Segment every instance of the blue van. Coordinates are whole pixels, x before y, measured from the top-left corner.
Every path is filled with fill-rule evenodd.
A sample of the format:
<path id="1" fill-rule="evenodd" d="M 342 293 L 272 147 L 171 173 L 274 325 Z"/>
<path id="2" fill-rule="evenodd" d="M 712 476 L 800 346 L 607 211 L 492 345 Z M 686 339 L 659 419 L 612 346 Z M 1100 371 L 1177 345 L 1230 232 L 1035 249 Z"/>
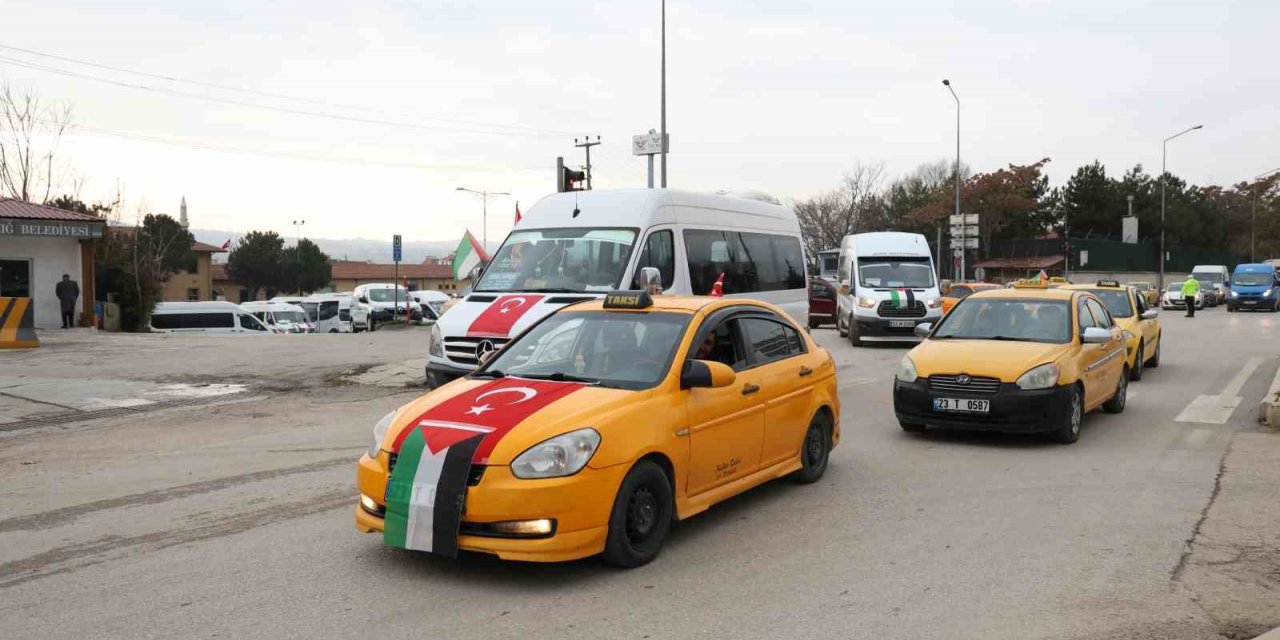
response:
<path id="1" fill-rule="evenodd" d="M 1276 266 L 1264 263 L 1237 265 L 1232 275 L 1230 285 L 1231 289 L 1227 301 L 1227 311 L 1232 312 L 1240 310 L 1264 310 L 1275 312 L 1280 309 L 1280 283 L 1277 279 Z"/>

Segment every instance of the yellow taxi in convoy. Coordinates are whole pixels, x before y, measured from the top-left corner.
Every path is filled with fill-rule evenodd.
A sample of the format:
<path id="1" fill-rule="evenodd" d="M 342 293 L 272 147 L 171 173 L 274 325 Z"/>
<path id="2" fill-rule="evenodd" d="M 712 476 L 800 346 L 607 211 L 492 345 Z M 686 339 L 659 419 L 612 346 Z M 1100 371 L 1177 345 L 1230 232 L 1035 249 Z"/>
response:
<path id="1" fill-rule="evenodd" d="M 1135 287 L 1121 284 L 1113 280 L 1100 280 L 1094 285 L 1074 284 L 1063 288 L 1090 292 L 1101 300 L 1123 333 L 1126 345 L 1127 361 L 1132 382 L 1141 380 L 1146 367 L 1155 368 L 1159 366 L 1162 332 L 1158 319 L 1159 310 L 1150 306 L 1142 292 Z"/>
<path id="2" fill-rule="evenodd" d="M 1065 444 L 1077 441 L 1085 413 L 1100 407 L 1113 414 L 1124 410 L 1129 379 L 1124 334 L 1100 299 L 1087 291 L 1022 282 L 1016 288 L 978 292 L 966 298 L 936 324 L 917 325 L 917 332 L 925 339 L 903 357 L 894 378 L 894 409 L 903 430 L 920 432 L 928 427 L 1032 433 L 1040 431 Z"/>
<path id="3" fill-rule="evenodd" d="M 431 392 L 387 415 L 375 426 L 370 449 L 358 462 L 359 503 L 354 510 L 358 530 L 382 533 L 385 544 L 451 556 L 465 549 L 522 561 L 563 561 L 599 554 L 609 563 L 627 567 L 645 564 L 658 554 L 673 518 L 689 518 L 716 503 L 775 478 L 790 476 L 801 482 L 816 482 L 827 468 L 829 452 L 841 439 L 834 360 L 781 310 L 763 302 L 731 298 L 663 296 L 634 291 L 571 305 L 543 319 L 485 361 L 474 373 Z"/>

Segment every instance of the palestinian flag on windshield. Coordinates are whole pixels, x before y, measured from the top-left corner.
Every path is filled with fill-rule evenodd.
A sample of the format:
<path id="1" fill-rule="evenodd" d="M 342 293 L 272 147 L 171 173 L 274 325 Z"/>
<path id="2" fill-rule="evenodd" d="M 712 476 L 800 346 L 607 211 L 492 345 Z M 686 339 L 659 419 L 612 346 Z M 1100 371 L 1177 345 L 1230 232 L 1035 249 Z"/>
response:
<path id="1" fill-rule="evenodd" d="M 387 485 L 384 542 L 391 546 L 432 552 L 450 557 L 456 557 L 458 533 L 465 502 L 468 479 L 472 463 L 485 464 L 497 443 L 510 431 L 531 415 L 555 401 L 585 386 L 577 383 L 517 379 L 509 377 L 492 381 L 459 394 L 429 409 L 398 434 L 389 450 L 397 457 Z"/>
<path id="2" fill-rule="evenodd" d="M 889 291 L 890 295 L 890 300 L 895 308 L 900 309 L 909 309 L 914 307 L 915 299 L 911 289 L 907 288 L 905 289 L 892 289 Z"/>

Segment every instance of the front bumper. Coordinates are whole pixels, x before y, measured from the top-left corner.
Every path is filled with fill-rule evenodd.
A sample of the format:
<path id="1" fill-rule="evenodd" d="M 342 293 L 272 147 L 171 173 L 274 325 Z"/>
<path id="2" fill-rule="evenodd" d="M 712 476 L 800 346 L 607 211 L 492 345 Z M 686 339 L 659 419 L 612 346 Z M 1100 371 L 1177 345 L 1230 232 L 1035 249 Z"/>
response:
<path id="1" fill-rule="evenodd" d="M 1011 383 L 1003 383 L 995 394 L 964 394 L 953 392 L 934 392 L 929 387 L 927 378 L 919 378 L 910 384 L 894 380 L 894 408 L 899 421 L 910 424 L 920 424 L 937 428 L 1024 433 L 1049 431 L 1057 428 L 1059 419 L 1069 410 L 1070 386 L 1058 386 L 1050 389 L 1026 391 Z M 987 399 L 991 402 L 989 414 L 938 412 L 933 410 L 933 397 Z"/>
<path id="2" fill-rule="evenodd" d="M 466 368 L 448 363 L 442 360 L 429 357 L 425 369 L 426 386 L 430 389 L 434 389 L 473 372 L 475 368 Z"/>
<path id="3" fill-rule="evenodd" d="M 599 469 L 588 467 L 573 476 L 562 478 L 527 480 L 515 478 L 506 466 L 487 466 L 478 484 L 469 487 L 464 508 L 463 524 L 472 524 L 544 518 L 556 519 L 555 531 L 550 537 L 534 538 L 493 537 L 481 535 L 458 535 L 458 545 L 461 550 L 493 554 L 505 560 L 552 562 L 572 560 L 595 555 L 603 551 L 614 498 L 628 467 L 625 463 Z M 376 459 L 364 454 L 358 462 L 357 481 L 360 492 L 383 505 L 388 476 L 386 452 L 380 452 Z M 362 532 L 382 532 L 385 519 L 367 511 L 358 502 L 355 508 L 355 527 Z"/>
<path id="4" fill-rule="evenodd" d="M 941 318 L 941 309 L 929 311 L 924 317 L 916 318 L 884 318 L 877 316 L 870 316 L 854 315 L 856 330 L 859 339 L 867 341 L 905 341 L 918 342 L 922 339 L 917 337 L 914 332 L 915 325 L 926 323 L 937 323 Z M 890 326 L 894 323 L 905 323 L 910 322 L 910 326 L 900 327 Z"/>
<path id="5" fill-rule="evenodd" d="M 1233 298 L 1228 298 L 1227 303 L 1230 306 L 1237 309 L 1270 309 L 1274 304 L 1274 296 L 1264 296 L 1260 295 L 1238 295 Z"/>

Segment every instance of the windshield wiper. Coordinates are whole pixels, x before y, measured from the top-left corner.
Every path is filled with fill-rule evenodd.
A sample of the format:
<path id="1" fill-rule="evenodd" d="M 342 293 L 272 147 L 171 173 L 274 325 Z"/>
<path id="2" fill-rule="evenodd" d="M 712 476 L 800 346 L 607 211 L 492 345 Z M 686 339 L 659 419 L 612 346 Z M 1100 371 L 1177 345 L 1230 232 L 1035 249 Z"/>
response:
<path id="1" fill-rule="evenodd" d="M 506 376 L 505 372 L 495 369 L 491 369 L 473 373 L 471 377 L 483 377 L 502 378 Z"/>
<path id="2" fill-rule="evenodd" d="M 597 379 L 587 378 L 561 372 L 555 372 L 548 374 L 519 374 L 522 378 L 542 380 L 542 379 L 561 382 L 579 382 L 589 384 L 598 384 L 601 382 Z"/>
<path id="3" fill-rule="evenodd" d="M 566 288 L 561 287 L 559 288 L 536 288 L 520 289 L 521 292 L 552 293 L 585 293 L 582 290 Z"/>

